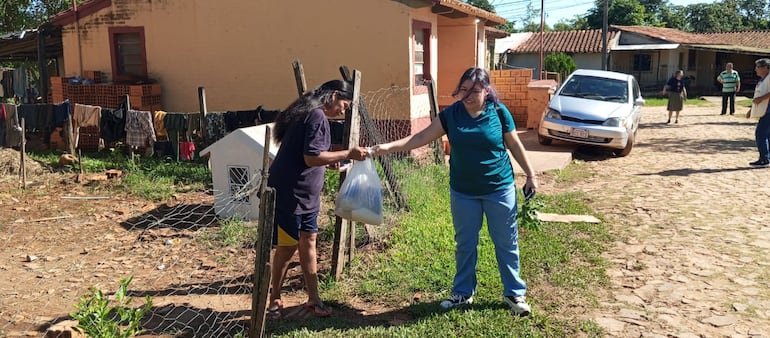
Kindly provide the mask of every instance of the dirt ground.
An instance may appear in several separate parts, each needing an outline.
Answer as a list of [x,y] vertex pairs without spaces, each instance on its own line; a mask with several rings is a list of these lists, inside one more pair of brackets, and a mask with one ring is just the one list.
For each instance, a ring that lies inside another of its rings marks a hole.
[[[718,104],[707,107],[686,107],[678,124],[667,125],[664,108],[645,108],[635,150],[626,158],[613,158],[604,151],[582,147],[576,156],[591,177],[563,187],[545,180],[541,188],[544,193],[572,190],[585,191],[594,210],[605,215],[618,240],[605,255],[610,264],[611,288],[599,291],[600,307],[588,315],[615,337],[770,337],[770,215],[768,207],[770,169],[752,169],[747,165],[757,157],[753,136],[755,122],[736,116],[718,116]],[[231,336],[243,330],[250,313],[254,248],[219,249],[210,246],[208,226],[217,223],[210,207],[214,197],[205,191],[180,194],[168,203],[152,203],[125,195],[115,195],[104,189],[111,181],[76,183],[74,173],[47,174],[31,170],[29,186],[23,191],[18,188],[18,177],[4,158],[19,155],[0,153],[0,276],[0,337],[41,336],[52,323],[63,325],[80,297],[92,286],[109,293],[117,289],[119,279],[133,274],[130,296],[151,296],[154,304],[150,315],[143,323],[151,336]],[[398,324],[409,319],[397,311],[355,301],[335,307],[335,314],[354,322]],[[300,306],[304,302],[298,266],[294,265],[289,274],[286,290],[287,318],[309,317]],[[321,270],[329,271],[329,248],[322,249]]]
[[719,102],[707,107],[686,106],[677,124],[666,124],[666,108],[645,108],[635,148],[629,157],[609,159],[605,153],[583,148],[575,156],[586,161],[582,166],[592,174],[590,178],[571,183],[570,187],[545,186],[545,189],[566,189],[582,191],[590,196],[592,208],[604,215],[619,239],[605,255],[611,264],[608,271],[612,288],[601,290],[600,307],[589,315],[613,336],[622,337],[770,337],[770,213],[768,209],[770,198],[770,168],[751,168],[748,163],[758,158],[754,137],[756,121],[745,119],[746,108],[739,108],[735,116],[719,116]]

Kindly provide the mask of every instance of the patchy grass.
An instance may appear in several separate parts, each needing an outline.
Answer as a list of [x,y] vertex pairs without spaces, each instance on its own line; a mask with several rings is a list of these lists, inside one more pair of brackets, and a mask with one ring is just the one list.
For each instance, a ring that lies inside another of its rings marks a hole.
[[[437,303],[449,296],[455,269],[454,250],[454,234],[449,206],[448,171],[444,165],[430,165],[406,170],[400,179],[405,195],[409,197],[410,212],[401,216],[382,250],[368,255],[359,255],[349,267],[344,280],[334,283],[322,283],[324,298],[330,303],[343,306],[353,297],[405,314],[410,320],[391,326],[386,319],[394,316],[384,313],[382,323],[374,321],[365,327],[342,316],[298,323],[284,322],[268,328],[273,337],[409,337],[434,335],[439,332],[441,336],[507,337],[599,336],[603,333],[597,324],[580,318],[585,308],[598,305],[592,290],[606,287],[608,279],[605,273],[606,262],[600,256],[611,239],[605,224],[572,223],[568,224],[543,223],[539,231],[520,230],[521,261],[523,278],[527,281],[529,301],[535,310],[529,318],[515,318],[501,301],[502,287],[497,269],[493,245],[485,228],[481,230],[477,271],[478,285],[475,304],[463,309],[442,311]],[[555,195],[539,194],[536,198],[544,204],[542,211],[569,214],[592,213],[581,192]],[[564,182],[586,175],[569,168],[555,174]],[[418,303],[413,300],[416,293],[422,294]]]
[[[131,194],[152,201],[164,201],[172,197],[174,193],[201,190],[211,182],[211,175],[204,161],[200,160],[179,162],[156,158],[146,158],[138,156],[130,157],[120,151],[114,150],[81,155],[82,170],[85,174],[102,172],[111,169],[118,169],[123,171],[125,175],[123,179],[117,183],[117,188],[123,189]],[[28,152],[31,158],[49,165],[62,171],[79,172],[81,168],[78,164],[74,164],[59,168],[58,163],[61,151]],[[91,188],[99,188],[98,184]]]

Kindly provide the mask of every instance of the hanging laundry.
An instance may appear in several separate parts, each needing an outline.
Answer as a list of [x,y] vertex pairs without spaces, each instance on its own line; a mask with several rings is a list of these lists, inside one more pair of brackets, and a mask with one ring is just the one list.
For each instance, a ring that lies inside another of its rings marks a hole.
[[224,137],[227,133],[224,117],[225,112],[208,112],[206,115],[207,126],[206,135],[208,141],[213,143]]
[[26,89],[28,84],[27,77],[26,67],[24,65],[20,65],[17,69],[13,71],[13,84],[15,95],[19,97],[22,103],[29,103]]
[[55,128],[60,127],[64,127],[65,121],[69,121],[71,116],[71,105],[68,99],[60,103],[53,105],[53,123],[52,127]]
[[19,124],[19,120],[17,110],[17,106],[12,104],[2,103],[2,105],[6,113],[5,124],[6,127],[5,144],[10,147],[20,147],[21,143],[21,128]]
[[126,126],[127,104],[124,98],[118,107],[115,109],[102,108],[102,116],[100,126],[100,134],[105,143],[112,145],[125,139],[126,139]]
[[166,111],[155,111],[153,114],[153,120],[154,126],[156,133],[156,138],[159,140],[167,140],[168,138],[167,131],[163,120],[166,115]]
[[194,152],[196,148],[193,142],[180,142],[179,146],[179,150],[181,159],[186,160],[192,160]]
[[[74,106],[72,117],[73,137],[76,147],[80,149],[93,151],[98,150],[99,140],[100,136],[99,129],[101,118],[101,112],[102,108],[98,106],[87,105],[76,103]],[[85,148],[81,144],[81,135],[83,127],[90,127],[86,133],[89,139]]]
[[185,135],[185,142],[193,142],[193,136],[195,132],[200,132],[201,126],[201,121],[199,113],[188,113],[187,116],[187,125]]
[[155,132],[152,121],[152,114],[148,111],[127,110],[125,125],[126,137],[126,143],[132,147],[141,148],[150,147],[151,149],[156,139]]
[[180,136],[185,134],[188,126],[188,115],[184,113],[174,113],[168,112],[164,118],[164,123],[171,143],[175,153],[175,158],[178,162],[180,158],[179,149],[179,141]]

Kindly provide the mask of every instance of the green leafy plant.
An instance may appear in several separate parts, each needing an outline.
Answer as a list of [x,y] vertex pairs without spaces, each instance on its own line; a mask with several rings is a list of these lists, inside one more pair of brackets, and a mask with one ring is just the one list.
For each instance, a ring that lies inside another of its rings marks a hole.
[[544,208],[545,204],[536,197],[528,200],[525,200],[522,204],[521,209],[517,216],[518,222],[520,227],[527,230],[534,231],[539,231],[540,229],[541,222],[537,215],[538,211]]
[[126,296],[126,290],[133,277],[132,276],[121,280],[120,285],[114,296],[114,302],[104,295],[101,290],[92,287],[89,294],[83,296],[80,301],[75,305],[78,311],[70,314],[78,323],[77,327],[83,330],[88,337],[110,337],[123,338],[136,336],[144,331],[141,327],[141,320],[152,307],[152,302],[149,296],[145,297],[146,304],[142,307],[134,309],[130,307],[131,298]]
[[568,55],[564,53],[551,53],[546,56],[543,61],[544,63],[544,69],[548,70],[548,71],[560,73],[562,79],[566,79],[566,77],[577,69],[577,67],[573,59]]

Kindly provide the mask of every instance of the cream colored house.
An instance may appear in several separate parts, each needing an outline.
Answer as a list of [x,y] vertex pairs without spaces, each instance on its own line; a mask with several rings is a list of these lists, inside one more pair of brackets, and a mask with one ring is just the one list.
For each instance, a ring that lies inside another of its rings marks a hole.
[[208,111],[252,109],[258,105],[278,109],[284,108],[298,96],[291,62],[298,60],[302,62],[309,89],[313,88],[330,79],[340,78],[339,67],[343,65],[362,72],[362,94],[389,87],[405,89],[389,99],[399,101],[386,118],[403,123],[412,129],[427,122],[429,105],[424,78],[436,81],[440,106],[452,103],[451,93],[463,71],[472,66],[484,67],[488,59],[487,28],[506,22],[504,18],[456,0],[311,0],[289,1],[261,0],[175,0],[153,1],[118,0],[90,0],[55,16],[51,23],[62,27],[63,57],[63,77],[81,76],[88,71],[100,71],[110,81],[156,80],[162,87],[162,108],[168,111],[199,111],[197,87],[205,87]]

